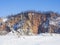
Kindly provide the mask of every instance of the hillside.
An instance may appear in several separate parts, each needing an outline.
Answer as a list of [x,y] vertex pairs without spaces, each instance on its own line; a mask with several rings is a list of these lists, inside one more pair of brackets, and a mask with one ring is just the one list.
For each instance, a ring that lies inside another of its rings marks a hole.
[[48,33],[60,33],[60,14],[49,11],[50,12],[43,12],[29,11],[24,11],[26,12],[22,12],[14,15],[8,16],[5,18],[0,18],[0,33],[1,35],[6,34],[12,31],[12,32],[16,32],[15,31],[21,35],[37,35],[38,34],[47,32]]

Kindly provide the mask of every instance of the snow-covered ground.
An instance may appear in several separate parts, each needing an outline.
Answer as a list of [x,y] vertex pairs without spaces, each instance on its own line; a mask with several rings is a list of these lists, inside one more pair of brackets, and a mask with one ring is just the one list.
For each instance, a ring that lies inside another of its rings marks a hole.
[[53,34],[53,36],[49,35],[51,34],[45,33],[47,34],[42,34],[35,36],[20,36],[19,38],[15,35],[11,33],[10,33],[5,36],[0,36],[0,45],[60,45],[60,34]]

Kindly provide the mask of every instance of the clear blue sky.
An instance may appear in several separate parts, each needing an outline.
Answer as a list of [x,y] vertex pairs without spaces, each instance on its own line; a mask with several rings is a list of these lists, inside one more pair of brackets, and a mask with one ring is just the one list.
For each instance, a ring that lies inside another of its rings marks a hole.
[[60,13],[60,0],[0,0],[0,17],[4,17],[8,15],[20,13],[19,12],[30,10],[43,11],[52,11]]

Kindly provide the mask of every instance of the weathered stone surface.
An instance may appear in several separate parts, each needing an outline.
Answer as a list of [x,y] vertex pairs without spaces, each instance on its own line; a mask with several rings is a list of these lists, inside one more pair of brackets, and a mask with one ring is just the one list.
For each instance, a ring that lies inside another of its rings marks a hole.
[[[7,23],[5,23],[6,25],[3,24],[3,25],[0,26],[0,30],[4,30],[6,28],[7,24],[11,27],[13,28],[14,24],[18,23],[19,22],[23,21],[24,25],[22,25],[22,27],[20,27],[20,29],[26,29],[24,30],[26,32],[27,31],[30,30],[29,32],[33,33],[33,34],[38,34],[38,29],[43,31],[42,32],[45,32],[45,29],[44,26],[42,27],[42,24],[47,21],[46,21],[49,18],[52,19],[57,17],[57,14],[54,13],[47,13],[45,14],[45,13],[39,13],[39,12],[35,12],[35,11],[22,12],[24,13],[16,14],[16,15],[10,16],[10,18],[8,18],[9,20],[7,21]],[[48,29],[49,31],[48,32],[53,32],[55,30],[52,28],[52,26],[50,26],[50,28]],[[0,19],[0,22],[2,22],[2,19]],[[41,26],[41,28],[39,26]],[[40,28],[40,29],[39,28]],[[50,29],[50,30],[49,29]]]

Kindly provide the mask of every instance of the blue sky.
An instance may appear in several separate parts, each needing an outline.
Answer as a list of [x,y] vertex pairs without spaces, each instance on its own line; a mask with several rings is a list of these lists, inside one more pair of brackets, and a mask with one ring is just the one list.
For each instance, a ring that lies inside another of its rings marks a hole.
[[43,11],[52,11],[60,13],[60,0],[0,0],[0,17],[4,17],[12,14],[16,14],[21,12],[24,11],[30,10]]

